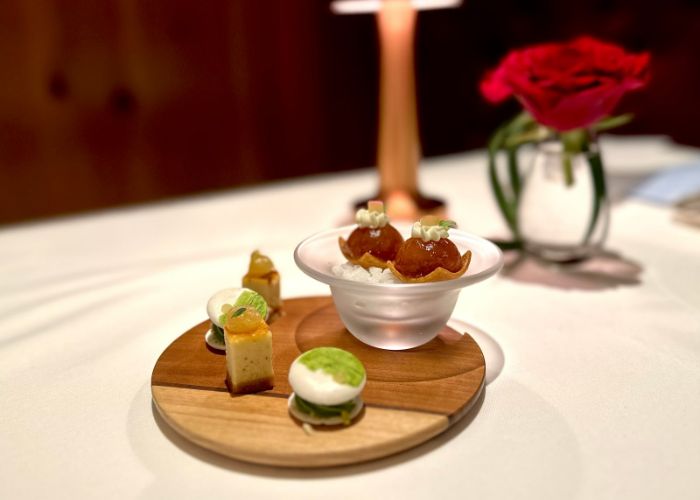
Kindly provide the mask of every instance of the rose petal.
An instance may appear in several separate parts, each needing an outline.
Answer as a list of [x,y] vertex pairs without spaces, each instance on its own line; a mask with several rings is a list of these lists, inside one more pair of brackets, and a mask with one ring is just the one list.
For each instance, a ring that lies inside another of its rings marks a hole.
[[649,53],[633,54],[626,53],[622,47],[586,36],[568,42],[540,44],[512,51],[504,58],[496,69],[487,73],[481,84],[481,92],[488,101],[498,103],[513,94],[539,122],[562,131],[587,126],[613,111],[620,99],[626,92],[642,88],[648,83],[650,57]]
[[510,88],[501,77],[501,75],[498,70],[487,73],[487,74],[480,84],[480,91],[489,102],[496,103],[502,102],[513,94]]

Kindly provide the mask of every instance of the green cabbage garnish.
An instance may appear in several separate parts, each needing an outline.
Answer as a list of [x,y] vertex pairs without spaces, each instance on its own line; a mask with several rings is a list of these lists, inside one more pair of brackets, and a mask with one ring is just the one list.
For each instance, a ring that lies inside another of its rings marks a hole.
[[225,343],[223,329],[217,326],[216,324],[212,323],[211,328],[215,336],[221,343]]
[[339,405],[318,405],[307,401],[295,394],[294,399],[294,403],[299,411],[306,414],[314,417],[323,419],[336,417],[340,417],[344,425],[348,425],[350,422],[350,415],[356,406],[355,399]]
[[364,367],[357,357],[351,353],[341,349],[333,347],[319,347],[310,350],[301,355],[299,361],[305,365],[309,370],[314,371],[321,370],[332,376],[337,383],[357,387],[361,385],[366,376]]
[[441,220],[438,225],[443,228],[446,229],[456,228],[457,226],[456,222],[451,220]]
[[245,306],[251,306],[256,309],[265,321],[268,317],[268,306],[264,298],[256,292],[252,290],[244,289],[233,305],[238,307]]

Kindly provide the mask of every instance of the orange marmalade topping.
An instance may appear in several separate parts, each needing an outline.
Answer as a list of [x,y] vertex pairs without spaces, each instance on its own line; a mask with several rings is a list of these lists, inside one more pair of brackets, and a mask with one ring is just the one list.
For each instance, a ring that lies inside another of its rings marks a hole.
[[357,228],[353,231],[348,239],[348,246],[355,257],[358,258],[367,253],[385,261],[394,260],[403,241],[403,239],[398,231],[392,226],[388,224],[381,228]]
[[394,262],[395,269],[406,276],[413,278],[425,276],[437,268],[441,267],[451,272],[458,272],[462,266],[462,260],[459,251],[454,243],[445,237],[437,241],[425,241],[420,238],[410,238],[401,245]]

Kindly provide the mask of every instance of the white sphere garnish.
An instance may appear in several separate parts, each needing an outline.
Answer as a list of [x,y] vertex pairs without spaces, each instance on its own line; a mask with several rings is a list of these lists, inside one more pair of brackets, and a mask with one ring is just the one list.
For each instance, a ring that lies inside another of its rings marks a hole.
[[364,387],[367,378],[357,387],[336,382],[331,375],[322,370],[311,370],[303,363],[297,359],[292,363],[289,373],[289,382],[295,393],[305,400],[318,405],[337,405],[345,403],[353,399],[359,395]]
[[379,228],[388,225],[389,219],[385,212],[371,211],[362,207],[356,213],[356,222],[359,227]]

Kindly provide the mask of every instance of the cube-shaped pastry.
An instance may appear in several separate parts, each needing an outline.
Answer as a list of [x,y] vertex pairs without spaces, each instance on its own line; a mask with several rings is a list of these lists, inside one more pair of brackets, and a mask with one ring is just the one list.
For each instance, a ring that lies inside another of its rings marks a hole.
[[226,382],[230,391],[237,394],[257,392],[267,390],[273,387],[274,374],[272,364],[272,334],[268,326],[255,309],[248,307],[242,307],[232,312],[225,325],[225,338],[227,375]]
[[263,297],[271,310],[271,314],[277,312],[281,309],[280,286],[280,276],[270,258],[262,254],[256,250],[251,255],[248,273],[243,277],[242,286],[255,291]]

